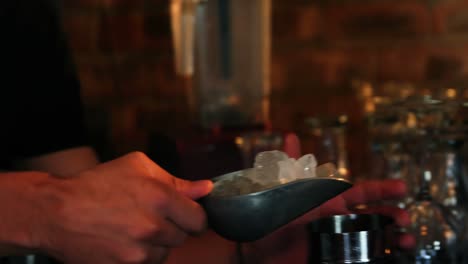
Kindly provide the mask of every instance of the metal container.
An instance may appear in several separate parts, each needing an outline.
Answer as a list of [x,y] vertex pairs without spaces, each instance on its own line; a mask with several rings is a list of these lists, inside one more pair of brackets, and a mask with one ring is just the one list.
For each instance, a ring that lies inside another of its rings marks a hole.
[[248,176],[251,169],[226,174],[213,179],[215,190],[209,195],[201,199],[200,203],[205,209],[210,227],[221,236],[229,240],[240,242],[248,242],[260,239],[304,214],[352,187],[352,183],[344,179],[334,177],[327,164],[316,167],[316,172],[318,177],[298,180],[283,184],[276,185],[263,190],[245,194],[219,195],[217,189],[222,181],[234,182]]
[[392,232],[393,221],[391,218],[380,215],[368,214],[363,214],[359,215],[354,214],[350,215],[339,215],[327,218],[320,219],[308,225],[308,229],[310,241],[309,246],[309,263],[391,263],[392,253]]

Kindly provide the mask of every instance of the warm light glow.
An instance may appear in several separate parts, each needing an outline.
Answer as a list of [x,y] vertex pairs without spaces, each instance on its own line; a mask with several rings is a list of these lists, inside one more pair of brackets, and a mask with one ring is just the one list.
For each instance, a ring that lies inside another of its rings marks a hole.
[[413,113],[408,113],[407,120],[407,127],[412,128],[418,127],[417,126],[417,118],[415,114]]
[[371,84],[369,83],[364,83],[362,86],[362,96],[365,98],[369,98],[373,96],[373,89]]
[[454,88],[448,88],[446,91],[446,97],[452,99],[456,97],[457,95],[457,90]]
[[375,110],[375,106],[374,102],[373,102],[370,100],[366,102],[365,105],[365,112],[367,113],[371,113],[375,112],[376,108]]
[[365,210],[369,207],[365,204],[360,204],[356,206],[355,205],[355,210]]
[[374,97],[373,98],[374,103],[379,104],[380,104],[384,101],[382,97],[376,96]]
[[349,172],[347,168],[339,168],[338,171],[339,175],[344,176],[348,176],[348,174]]
[[339,122],[342,124],[347,122],[348,120],[348,116],[344,115],[341,115],[339,118]]
[[455,236],[456,235],[452,232],[454,231],[448,230],[447,229],[444,233],[444,236],[448,242],[448,240],[453,240]]
[[244,139],[241,137],[236,137],[235,141],[236,145],[241,146],[244,144]]
[[391,253],[391,249],[387,249],[389,248],[385,249],[385,254],[390,255]]
[[424,225],[422,227],[421,225],[420,231],[420,235],[422,236],[426,236],[428,233],[428,227]]
[[439,191],[439,185],[438,187],[435,183],[434,185],[431,185],[430,189],[432,194],[438,193]]

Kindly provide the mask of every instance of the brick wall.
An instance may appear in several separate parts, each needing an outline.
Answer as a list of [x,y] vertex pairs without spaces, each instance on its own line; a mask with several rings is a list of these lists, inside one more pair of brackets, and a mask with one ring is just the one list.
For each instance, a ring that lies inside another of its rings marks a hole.
[[281,1],[277,0],[274,7],[273,80],[272,115],[273,123],[281,128],[300,127],[304,116],[337,115],[344,113],[350,115],[349,140],[348,139],[352,171],[363,171],[366,165],[363,158],[365,145],[365,127],[363,123],[363,107],[351,85],[352,79],[361,78],[377,83],[387,81],[407,81],[423,85],[430,81],[448,85],[465,77],[468,72],[468,1],[448,0],[423,1],[417,0],[396,1],[392,0],[376,0],[372,1],[352,0],[308,0]]
[[[335,115],[346,113],[351,116],[350,144],[354,150],[359,149],[362,130],[361,107],[351,86],[351,80],[359,77],[374,81],[397,80],[420,82],[428,80],[458,78],[468,73],[468,1],[459,0],[274,0],[273,20],[272,105],[272,119],[274,128],[287,129],[297,129],[303,117],[314,115]],[[173,133],[187,128],[187,113],[185,105],[184,82],[173,74],[171,42],[167,0],[66,0],[65,5],[65,23],[76,58],[83,84],[83,93],[89,113],[88,119],[97,134],[101,133],[103,138],[109,138],[117,153],[136,148],[144,148],[149,131],[159,130],[165,133]]]
[[145,150],[149,130],[157,129],[164,133],[179,131],[181,126],[187,123],[184,92],[184,82],[176,77],[173,71],[172,60],[171,37],[167,1],[157,0],[148,1],[138,0],[66,0],[64,4],[64,23],[75,57],[82,83],[82,93],[88,112],[87,119],[94,139],[107,154],[119,154],[132,150]]

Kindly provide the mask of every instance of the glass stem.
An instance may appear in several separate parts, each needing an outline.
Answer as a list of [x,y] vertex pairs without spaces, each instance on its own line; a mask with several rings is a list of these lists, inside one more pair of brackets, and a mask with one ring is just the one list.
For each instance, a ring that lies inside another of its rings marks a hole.
[[432,197],[430,193],[430,185],[432,177],[432,175],[431,171],[427,170],[424,170],[422,174],[422,181],[420,191],[417,197],[418,200],[424,200],[428,201],[432,200]]

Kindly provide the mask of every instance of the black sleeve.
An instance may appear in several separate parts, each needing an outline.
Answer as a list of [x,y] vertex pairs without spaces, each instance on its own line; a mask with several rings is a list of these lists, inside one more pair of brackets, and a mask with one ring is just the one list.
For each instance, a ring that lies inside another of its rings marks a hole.
[[21,159],[48,153],[72,147],[85,145],[85,133],[80,94],[80,85],[69,52],[66,40],[56,8],[50,0],[12,0],[10,5],[4,4],[4,10],[0,10],[0,28],[3,32],[0,47],[0,65],[3,64],[0,74],[0,110],[1,126],[0,139],[1,151],[0,158]]

